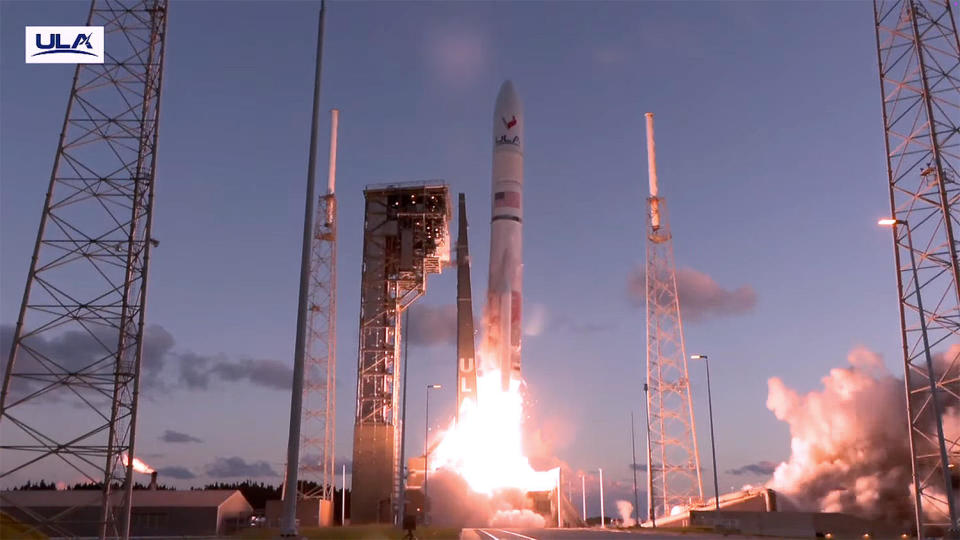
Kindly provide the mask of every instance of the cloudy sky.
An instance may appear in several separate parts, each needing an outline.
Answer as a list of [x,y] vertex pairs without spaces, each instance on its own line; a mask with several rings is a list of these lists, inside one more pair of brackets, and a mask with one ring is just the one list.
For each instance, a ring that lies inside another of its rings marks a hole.
[[[484,294],[489,243],[490,121],[497,88],[506,77],[515,81],[526,111],[525,282],[526,338],[523,357],[533,416],[555,455],[577,470],[602,468],[623,494],[630,482],[630,410],[642,414],[645,318],[636,294],[642,273],[646,178],[643,112],[656,112],[661,193],[669,201],[689,352],[710,354],[721,487],[761,482],[789,453],[789,428],[765,408],[768,377],[803,392],[811,389],[858,344],[877,352],[897,374],[898,328],[890,233],[873,225],[888,209],[872,16],[869,4],[852,2],[500,3],[331,2],[325,42],[323,107],[342,110],[338,178],[340,203],[337,456],[350,459],[354,408],[363,186],[372,183],[440,178],[467,195],[477,308]],[[160,138],[155,235],[148,316],[150,350],[138,440],[141,456],[177,486],[248,477],[275,483],[282,468],[288,416],[303,194],[312,89],[316,2],[171,2]],[[72,73],[70,66],[23,65],[22,26],[82,24],[86,3],[0,2],[0,190],[0,320],[6,337],[15,321]],[[408,420],[411,433],[423,433],[423,387],[431,382],[453,386],[454,358],[448,323],[455,294],[455,271],[432,277],[413,329]],[[690,368],[701,448],[709,448],[704,368],[697,363]],[[445,388],[433,396],[431,420],[444,423],[453,415],[454,392]],[[408,453],[421,452],[422,437],[411,435]],[[47,345],[69,347],[71,336],[60,336]]]

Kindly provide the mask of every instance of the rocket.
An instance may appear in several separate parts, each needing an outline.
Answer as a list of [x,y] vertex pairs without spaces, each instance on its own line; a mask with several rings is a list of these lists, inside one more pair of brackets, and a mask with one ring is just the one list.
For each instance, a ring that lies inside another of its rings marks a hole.
[[508,390],[512,381],[519,381],[521,377],[522,298],[522,218],[524,120],[522,106],[512,82],[508,80],[503,83],[496,100],[493,121],[492,196],[491,235],[486,314],[487,320],[486,367],[500,370],[503,390]]

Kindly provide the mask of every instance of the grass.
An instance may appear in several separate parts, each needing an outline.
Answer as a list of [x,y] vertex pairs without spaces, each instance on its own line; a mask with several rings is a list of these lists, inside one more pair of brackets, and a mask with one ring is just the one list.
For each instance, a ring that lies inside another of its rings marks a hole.
[[[405,533],[395,527],[382,525],[356,526],[319,528],[304,528],[299,531],[301,537],[313,540],[401,540]],[[421,540],[459,540],[460,528],[425,527],[416,529],[415,536]],[[277,538],[279,530],[262,528],[260,529],[247,529],[238,534],[240,538],[271,540]]]
[[0,512],[0,538],[36,539],[43,540],[48,538],[40,533],[29,529],[28,527],[17,521],[6,513]]

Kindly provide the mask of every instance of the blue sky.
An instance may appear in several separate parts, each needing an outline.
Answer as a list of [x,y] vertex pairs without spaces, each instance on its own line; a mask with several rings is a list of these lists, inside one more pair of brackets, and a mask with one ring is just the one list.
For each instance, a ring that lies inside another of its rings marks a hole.
[[[791,387],[808,391],[858,343],[874,349],[897,374],[898,325],[890,234],[874,225],[888,210],[872,11],[864,2],[707,2],[516,3],[330,2],[325,45],[323,107],[341,109],[338,185],[340,212],[338,307],[338,456],[350,457],[354,403],[363,186],[372,183],[440,178],[467,194],[476,306],[484,295],[489,244],[490,118],[499,83],[512,78],[524,103],[527,122],[525,177],[525,312],[544,314],[542,332],[525,340],[524,367],[534,409],[558,456],[576,469],[603,467],[610,481],[630,479],[629,410],[642,414],[644,313],[628,297],[628,276],[643,261],[646,176],[643,112],[656,112],[661,193],[668,200],[678,265],[708,274],[723,290],[751,287],[757,299],[751,310],[706,318],[686,325],[687,349],[710,354],[720,471],[789,457],[789,432],[765,407],[768,377],[779,376]],[[160,134],[156,216],[148,318],[175,340],[160,374],[170,387],[144,394],[137,447],[154,467],[188,467],[197,477],[179,485],[211,481],[217,458],[238,457],[282,469],[290,394],[259,381],[211,379],[203,390],[181,384],[178,367],[191,354],[227,362],[270,360],[292,363],[303,196],[312,89],[316,2],[171,2]],[[23,64],[22,26],[82,24],[86,2],[0,2],[0,319],[5,326],[15,321],[72,74],[70,66]],[[454,379],[453,347],[413,345],[411,351],[409,430],[423,433],[423,385]],[[701,448],[709,448],[703,366],[690,366]],[[451,304],[455,296],[455,271],[431,278],[424,304]],[[453,415],[454,391],[442,390],[431,399],[433,421]],[[159,440],[167,429],[203,440],[175,443]],[[763,480],[721,473],[721,487]],[[421,437],[410,436],[409,453],[422,451]]]

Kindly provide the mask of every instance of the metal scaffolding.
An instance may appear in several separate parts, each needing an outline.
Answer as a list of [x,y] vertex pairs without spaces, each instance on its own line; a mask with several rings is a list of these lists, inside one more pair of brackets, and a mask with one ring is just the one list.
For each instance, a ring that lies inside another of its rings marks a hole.
[[673,248],[665,200],[657,195],[656,177],[652,146],[652,115],[648,115],[648,144],[651,166],[651,196],[648,201],[646,256],[647,376],[646,393],[648,417],[648,495],[650,502],[651,518],[668,515],[675,506],[687,507],[702,500],[702,481],[685,350],[681,315],[677,289]]
[[[76,481],[100,484],[101,490],[91,491],[91,502],[99,507],[97,527],[100,537],[128,537],[133,481],[133,460],[139,390],[150,248],[157,243],[151,236],[158,124],[167,16],[167,0],[94,0],[85,25],[104,27],[106,43],[104,64],[77,64],[20,310],[4,374],[0,405],[0,424],[3,430],[0,481],[14,482],[40,475],[65,474]],[[71,534],[58,524],[85,519],[74,508],[53,516],[40,516],[27,509],[17,508],[39,521],[38,530],[51,535]]]
[[364,193],[366,201],[364,228],[357,394],[354,440],[351,515],[353,523],[391,522],[398,510],[401,490],[400,436],[401,370],[401,314],[425,292],[428,273],[439,273],[450,260],[449,222],[451,217],[451,206],[447,185],[440,183],[367,187]]
[[957,439],[943,438],[942,411],[960,408],[960,363],[955,346],[960,345],[960,272],[956,234],[960,218],[958,171],[960,167],[960,48],[955,17],[948,0],[875,0],[874,9],[892,218],[896,220],[893,233],[905,374],[905,385],[914,481],[916,523],[920,537],[936,536],[957,527],[957,510],[954,504],[955,467],[960,449]]
[[329,510],[331,519],[335,482],[334,463],[335,459],[336,363],[336,280],[337,203],[334,187],[338,111],[334,110],[332,114],[329,185],[328,193],[319,197],[310,260],[310,281],[304,378],[299,486],[299,498],[316,498],[330,502]]

